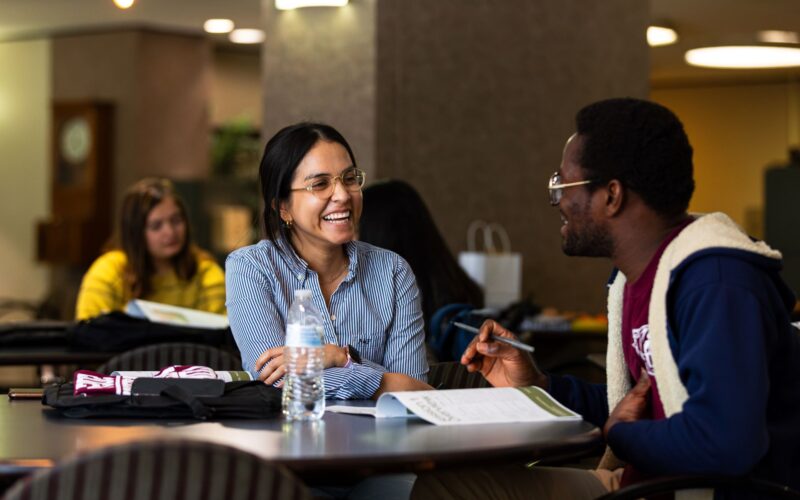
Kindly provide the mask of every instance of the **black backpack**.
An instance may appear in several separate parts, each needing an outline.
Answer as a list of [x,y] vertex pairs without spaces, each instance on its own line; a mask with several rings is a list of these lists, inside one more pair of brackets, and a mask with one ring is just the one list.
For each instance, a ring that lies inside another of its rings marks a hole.
[[[158,395],[133,395],[129,396],[109,394],[87,396],[81,395],[73,395],[74,384],[70,382],[47,387],[43,394],[42,403],[59,411],[62,415],[72,418],[107,417],[124,418],[162,418],[212,420],[232,418],[245,419],[275,418],[281,414],[281,389],[265,384],[261,381],[224,382],[212,379],[143,379],[159,381],[165,386]],[[205,382],[207,386],[216,383],[225,384],[218,396],[199,396],[192,389],[198,387],[198,382]]]
[[211,329],[184,327],[151,322],[149,320],[130,316],[122,312],[114,311],[86,320],[80,321],[67,328],[67,342],[70,347],[91,351],[101,351],[118,352],[141,346],[155,343],[184,342],[198,343],[220,347],[233,347],[234,343],[230,329]]

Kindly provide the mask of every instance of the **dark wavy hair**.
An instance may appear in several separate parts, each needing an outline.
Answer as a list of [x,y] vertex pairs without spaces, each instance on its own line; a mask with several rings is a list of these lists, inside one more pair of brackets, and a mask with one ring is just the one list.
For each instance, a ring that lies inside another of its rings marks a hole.
[[694,189],[692,149],[682,124],[675,114],[665,107],[653,102],[631,98],[614,98],[593,103],[580,110],[576,116],[576,130],[583,141],[580,163],[589,178],[595,180],[589,189],[595,189],[606,182],[617,179],[625,186],[639,194],[647,205],[663,216],[674,216],[686,211]]
[[439,307],[452,303],[468,303],[481,308],[484,299],[482,290],[461,268],[447,246],[422,198],[412,186],[400,180],[388,180],[372,184],[363,190],[364,209],[359,226],[359,240],[396,252],[408,262],[416,277],[422,296],[423,313],[427,322]]
[[334,128],[326,124],[307,122],[303,122],[282,128],[266,144],[259,171],[262,198],[264,203],[263,218],[264,232],[267,239],[277,242],[281,240],[289,242],[289,232],[280,217],[280,204],[288,200],[291,194],[291,184],[298,165],[317,142],[322,140],[338,143],[346,149],[353,166],[357,166],[354,155],[345,138]]
[[126,284],[133,298],[146,297],[152,290],[150,278],[155,272],[153,261],[148,251],[145,233],[147,218],[152,209],[167,198],[174,199],[184,220],[186,231],[184,243],[179,252],[171,259],[173,267],[178,277],[184,280],[190,280],[197,271],[197,256],[191,241],[191,233],[185,205],[175,191],[171,181],[161,178],[147,178],[138,182],[128,189],[123,199],[118,240],[118,245],[126,255],[128,261],[125,279]]

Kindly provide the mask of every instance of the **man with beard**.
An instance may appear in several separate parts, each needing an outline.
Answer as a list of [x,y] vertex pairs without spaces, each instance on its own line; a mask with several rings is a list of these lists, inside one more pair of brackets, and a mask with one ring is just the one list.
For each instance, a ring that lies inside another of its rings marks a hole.
[[[492,320],[484,323],[478,336],[460,359],[470,372],[479,371],[495,386],[538,386],[603,430],[610,451],[597,471],[519,466],[436,473],[419,476],[412,497],[420,498],[592,498],[650,477],[699,474],[746,475],[800,488],[800,337],[792,328],[788,317],[796,299],[780,277],[781,255],[762,242],[753,242],[723,213],[692,217],[686,212],[694,188],[692,150],[680,121],[671,111],[655,103],[629,98],[600,101],[584,108],[576,115],[576,132],[567,140],[560,169],[549,179],[550,202],[560,211],[562,247],[566,255],[609,257],[616,268],[610,282],[608,304],[609,327],[607,385],[591,385],[569,376],[560,377],[541,372],[529,355],[492,339],[490,335],[515,336]],[[715,498],[747,498],[750,493],[718,488]]]

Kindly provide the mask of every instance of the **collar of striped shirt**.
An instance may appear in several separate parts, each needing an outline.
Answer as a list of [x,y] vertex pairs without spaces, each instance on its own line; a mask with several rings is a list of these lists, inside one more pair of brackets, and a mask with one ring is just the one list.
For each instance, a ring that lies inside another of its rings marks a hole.
[[[280,256],[293,275],[298,276],[306,274],[309,268],[308,263],[297,254],[292,246],[288,241],[281,238],[276,243],[280,251]],[[358,263],[358,256],[357,245],[352,241],[343,244],[349,260],[348,272],[343,281],[349,281],[354,278]]]

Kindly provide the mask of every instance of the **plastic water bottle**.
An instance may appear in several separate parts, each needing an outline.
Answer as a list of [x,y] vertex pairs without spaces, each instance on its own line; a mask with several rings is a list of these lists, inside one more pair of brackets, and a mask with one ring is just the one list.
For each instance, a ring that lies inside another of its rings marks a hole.
[[286,339],[284,354],[287,371],[284,380],[282,396],[282,410],[287,420],[318,420],[322,417],[325,407],[323,376],[323,317],[313,304],[311,290],[301,289],[294,292],[294,300],[288,312]]

